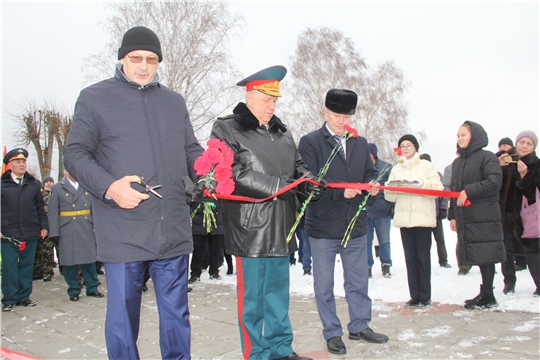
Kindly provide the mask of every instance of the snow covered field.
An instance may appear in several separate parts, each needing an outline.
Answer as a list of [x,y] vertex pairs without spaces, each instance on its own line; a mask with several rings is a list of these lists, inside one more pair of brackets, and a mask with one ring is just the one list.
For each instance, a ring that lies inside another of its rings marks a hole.
[[[448,254],[448,261],[452,268],[441,268],[438,263],[437,248],[434,239],[432,243],[431,256],[432,268],[432,302],[462,305],[466,299],[474,298],[478,293],[481,280],[479,267],[473,267],[467,276],[457,275],[458,270],[455,249],[457,239],[456,234],[450,230],[449,223],[446,219],[443,223],[445,234],[446,247]],[[408,288],[405,262],[399,229],[392,227],[391,232],[391,253],[393,265],[391,269],[392,278],[384,278],[381,272],[379,258],[375,259],[373,270],[373,277],[370,281],[369,295],[374,300],[379,300],[385,302],[406,302],[410,298]],[[510,310],[540,313],[540,298],[532,295],[536,288],[528,270],[529,269],[517,272],[516,292],[505,296],[502,292],[504,285],[500,264],[496,264],[495,285],[494,293],[499,305],[496,309],[503,310]],[[313,276],[303,276],[302,264],[298,263],[290,268],[291,284],[291,293],[306,295],[313,294]],[[341,264],[338,255],[335,273],[335,292],[336,296],[344,297],[343,276]],[[220,268],[221,282],[232,285],[236,284],[235,276],[226,276],[226,264]],[[209,282],[207,273],[203,273],[200,281]]]

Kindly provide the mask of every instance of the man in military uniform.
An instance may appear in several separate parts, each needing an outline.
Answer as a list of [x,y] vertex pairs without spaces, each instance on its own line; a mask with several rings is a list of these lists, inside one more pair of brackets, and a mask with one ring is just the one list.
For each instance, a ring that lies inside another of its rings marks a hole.
[[68,286],[68,294],[71,301],[78,301],[81,290],[78,281],[78,267],[80,265],[85,282],[87,296],[101,298],[105,296],[96,289],[99,283],[95,265],[97,253],[91,209],[92,205],[91,195],[79,185],[77,181],[65,170],[65,178],[52,187],[52,192],[49,201],[49,225],[51,238],[58,237],[59,247],[60,245],[59,261],[63,268],[64,277]]
[[[290,191],[263,203],[223,201],[226,252],[236,256],[239,321],[243,358],[282,359],[296,360],[305,359],[292,350],[293,333],[289,316],[289,254],[297,249],[295,240],[287,243],[286,238],[294,223],[296,207],[294,196]],[[277,100],[281,96],[280,83],[288,71],[282,66],[275,66],[263,70],[241,81],[237,85],[246,87],[246,103],[240,102],[233,111],[234,115],[216,121],[213,126],[211,137],[223,140],[234,151],[233,177],[235,184],[234,194],[257,198],[265,198],[286,186],[289,179],[296,179],[308,172],[297,151],[292,134],[274,113]]]
[[[56,243],[47,236],[45,239],[38,241],[33,272],[33,279],[37,280],[41,279],[45,282],[51,281],[54,274],[53,268],[55,267],[54,256],[54,248],[56,247],[58,253],[58,248]],[[48,202],[51,192],[51,188],[54,184],[54,179],[50,176],[43,177],[43,186],[41,191],[44,203],[44,207],[46,212],[48,211]]]
[[[3,237],[1,241],[2,271],[1,281],[3,312],[12,311],[15,306],[34,306],[38,303],[29,299],[32,289],[32,274],[38,240],[46,238],[48,231],[48,223],[41,192],[41,182],[26,171],[27,167],[28,150],[21,148],[17,148],[8,152],[4,157],[3,162],[11,168],[1,175],[1,214],[2,220],[1,233]],[[24,242],[24,246],[20,246],[17,242]]]

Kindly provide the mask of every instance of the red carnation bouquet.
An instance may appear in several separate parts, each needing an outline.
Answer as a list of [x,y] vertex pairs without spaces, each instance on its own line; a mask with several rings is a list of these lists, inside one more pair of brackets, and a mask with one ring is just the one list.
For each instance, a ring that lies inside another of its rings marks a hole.
[[26,247],[26,241],[22,241],[15,238],[10,237],[2,235],[1,238],[7,240],[17,246],[18,246],[19,250],[20,251],[24,251]]
[[[234,155],[231,149],[221,140],[216,138],[208,141],[207,144],[208,147],[194,163],[194,168],[199,179],[197,183],[203,183],[205,188],[211,193],[230,195],[234,190],[235,184],[232,178],[232,167],[234,160]],[[216,220],[213,211],[215,207],[215,203],[205,201],[203,204],[203,226],[205,226],[208,233],[212,231],[213,227],[217,227]],[[192,218],[200,206],[200,204],[192,213]]]

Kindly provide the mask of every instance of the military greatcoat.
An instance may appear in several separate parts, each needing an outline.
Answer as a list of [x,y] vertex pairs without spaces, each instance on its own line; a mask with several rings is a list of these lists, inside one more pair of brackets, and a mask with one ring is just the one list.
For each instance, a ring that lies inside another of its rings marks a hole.
[[59,237],[60,256],[59,261],[61,265],[66,266],[92,263],[96,261],[97,254],[93,223],[91,211],[92,205],[92,198],[88,191],[79,186],[77,190],[66,177],[51,188],[52,192],[49,201],[48,207],[49,227],[49,238]]

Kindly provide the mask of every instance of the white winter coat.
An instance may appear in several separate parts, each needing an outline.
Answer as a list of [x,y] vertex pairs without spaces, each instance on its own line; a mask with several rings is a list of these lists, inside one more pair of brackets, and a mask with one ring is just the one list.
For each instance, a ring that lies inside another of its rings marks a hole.
[[[402,192],[389,191],[385,190],[384,194],[387,201],[395,202],[395,212],[393,220],[393,225],[398,228],[423,227],[436,227],[435,198],[437,197],[415,194],[409,194]],[[403,179],[411,181],[415,180],[423,183],[421,188],[426,189],[443,190],[443,185],[437,172],[431,162],[419,158],[419,154],[415,153],[414,157],[396,165],[392,169],[388,181]]]

